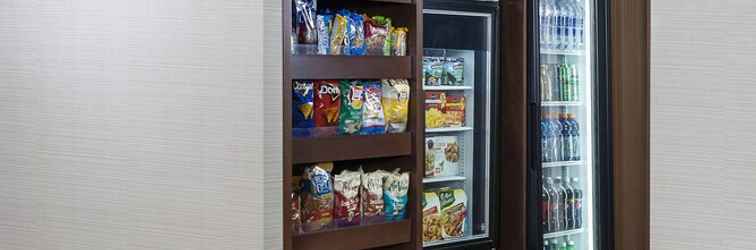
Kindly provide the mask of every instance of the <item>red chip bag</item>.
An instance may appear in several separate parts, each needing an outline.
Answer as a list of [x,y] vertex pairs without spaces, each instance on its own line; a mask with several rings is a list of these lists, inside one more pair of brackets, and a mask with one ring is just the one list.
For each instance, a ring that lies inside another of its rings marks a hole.
[[314,136],[319,137],[336,135],[338,126],[341,96],[338,81],[328,80],[315,81],[315,89],[314,104],[315,108],[314,113],[314,119],[315,123]]

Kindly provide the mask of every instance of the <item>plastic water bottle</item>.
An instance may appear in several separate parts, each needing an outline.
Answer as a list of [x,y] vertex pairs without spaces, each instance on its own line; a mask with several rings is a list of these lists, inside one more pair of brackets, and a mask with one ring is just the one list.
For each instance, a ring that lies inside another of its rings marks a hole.
[[559,121],[561,125],[562,145],[562,151],[560,151],[561,156],[560,160],[567,161],[571,159],[572,147],[573,146],[572,141],[572,125],[567,118],[567,114],[561,113],[559,116]]
[[566,42],[565,49],[575,49],[576,45],[575,38],[576,38],[575,34],[576,28],[576,21],[577,17],[576,12],[574,0],[564,0],[567,9],[567,13],[566,31],[565,29],[566,37]]
[[539,39],[540,45],[543,49],[544,48],[546,47],[547,35],[548,33],[546,32],[548,23],[548,19],[546,15],[546,4],[547,0],[544,0],[539,2],[539,35],[540,33]]
[[550,156],[550,143],[549,145],[550,137],[550,127],[548,121],[545,117],[542,117],[540,123],[541,134],[541,138],[542,162],[548,162],[552,161],[552,160]]
[[542,33],[544,37],[545,47],[548,48],[553,49],[555,44],[556,36],[555,38],[556,32],[556,20],[554,0],[544,0],[544,12],[542,24],[544,24],[544,33]]
[[576,47],[577,49],[581,49],[583,48],[584,40],[584,29],[585,31],[584,22],[585,17],[584,6],[584,2],[581,0],[575,0],[576,25]]

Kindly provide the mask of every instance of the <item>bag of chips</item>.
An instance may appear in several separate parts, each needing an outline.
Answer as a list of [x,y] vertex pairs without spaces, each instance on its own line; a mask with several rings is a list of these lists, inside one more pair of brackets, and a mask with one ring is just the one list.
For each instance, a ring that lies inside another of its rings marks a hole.
[[301,199],[300,194],[301,188],[300,184],[301,180],[301,176],[294,176],[292,177],[290,202],[291,206],[290,216],[290,220],[292,227],[292,231],[296,233],[301,232]]
[[354,134],[359,133],[362,123],[362,112],[364,100],[364,93],[363,84],[359,81],[342,80],[340,83],[340,88],[342,95],[341,102],[342,100],[339,122],[339,134]]
[[334,176],[335,205],[334,216],[334,222],[337,227],[341,227],[359,225],[361,220],[360,197],[361,179],[362,171],[354,171],[344,170],[339,174]]
[[293,82],[292,105],[293,122],[292,131],[294,137],[310,137],[312,134],[312,130],[315,126],[314,119],[314,105],[313,100],[314,96],[313,81],[302,81],[298,80]]
[[464,58],[447,58],[444,65],[445,78],[444,83],[447,85],[460,86],[464,84]]
[[405,79],[382,79],[383,91],[382,101],[385,119],[387,133],[400,133],[405,131],[407,123],[410,89],[409,82]]
[[331,32],[334,16],[333,14],[321,14],[317,16],[317,27],[318,37],[317,50],[317,54],[324,55],[329,54],[330,42],[330,38]]
[[364,26],[364,19],[363,15],[352,12],[349,12],[347,18],[348,16],[348,45],[349,51],[344,53],[348,55],[359,56],[366,54]]
[[405,218],[407,202],[408,202],[408,194],[410,178],[409,173],[410,172],[400,173],[398,169],[387,175],[384,181],[384,191],[385,215],[386,221],[399,221]]
[[344,51],[347,32],[347,18],[340,14],[336,14],[333,21],[331,30],[329,54],[334,55],[342,55]]
[[296,13],[294,22],[296,23],[295,27],[297,36],[298,43],[303,44],[315,44],[317,41],[317,32],[315,23],[317,6],[315,0],[294,0],[295,5]]
[[315,127],[313,131],[313,136],[318,137],[332,136],[337,135],[340,108],[341,96],[338,84],[336,81],[328,80],[320,80],[315,82],[315,96],[314,101],[315,109],[314,113]]
[[364,93],[365,101],[363,105],[362,115],[362,126],[360,132],[363,135],[385,134],[385,124],[384,113],[381,102],[382,96],[382,87],[380,82],[374,81],[368,81],[364,83]]
[[406,42],[408,29],[405,27],[398,27],[394,28],[391,34],[392,50],[392,56],[406,56],[407,50],[407,46]]
[[423,66],[424,84],[427,86],[438,86],[442,84],[442,78],[444,74],[444,59],[441,57],[423,57]]
[[320,163],[306,168],[303,175],[304,181],[301,194],[302,196],[302,229],[306,232],[310,232],[328,228],[332,225],[334,199],[332,179],[330,173],[333,167],[333,163]]
[[381,55],[386,56],[390,55],[391,48],[388,37],[389,37],[389,30],[391,26],[391,19],[383,16],[375,16],[371,18],[365,17],[365,37],[367,48],[367,55]]
[[446,99],[443,108],[444,106],[443,112],[446,118],[445,125],[448,127],[460,127],[464,125],[465,121],[465,99],[464,95],[460,93],[456,94],[450,93],[446,95]]
[[466,204],[467,202],[467,198],[463,189],[443,189],[438,192],[438,194],[441,206],[442,225],[442,235],[444,239],[454,238],[464,236],[465,221],[467,212]]
[[384,221],[384,212],[385,206],[383,198],[383,188],[384,178],[389,173],[381,170],[377,170],[372,172],[362,173],[361,180],[361,197],[363,221],[368,224],[379,223]]
[[437,241],[442,239],[442,225],[441,210],[439,199],[437,193],[430,191],[432,192],[424,192],[422,203],[423,213],[422,222],[423,242]]

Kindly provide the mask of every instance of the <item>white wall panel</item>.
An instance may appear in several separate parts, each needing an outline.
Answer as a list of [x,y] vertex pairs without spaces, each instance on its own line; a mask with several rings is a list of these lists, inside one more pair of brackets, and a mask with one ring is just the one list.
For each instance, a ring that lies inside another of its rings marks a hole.
[[[280,1],[204,0],[72,0],[50,1],[28,0],[0,0],[0,249],[280,249],[279,221],[266,218],[280,218],[280,189],[276,183],[280,176],[280,99],[266,98],[267,91],[280,98],[280,63],[273,59],[263,65],[263,58],[280,58]],[[266,200],[270,205],[278,210],[266,210]]]
[[653,249],[743,249],[756,249],[756,241],[753,236],[756,231],[756,128],[756,43],[756,2],[748,0],[721,1],[717,0],[669,1],[652,1],[651,101],[652,106],[651,119],[651,241]]

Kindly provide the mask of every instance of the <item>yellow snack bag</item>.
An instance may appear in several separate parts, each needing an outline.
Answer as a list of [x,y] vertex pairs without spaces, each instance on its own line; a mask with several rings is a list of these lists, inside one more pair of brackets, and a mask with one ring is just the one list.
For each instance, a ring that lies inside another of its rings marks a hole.
[[382,100],[387,133],[400,133],[405,131],[408,117],[408,111],[410,88],[408,81],[405,79],[384,79],[382,82],[383,93]]

